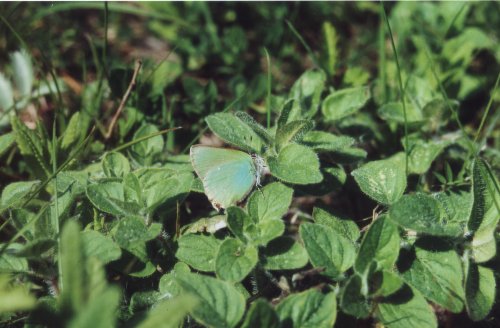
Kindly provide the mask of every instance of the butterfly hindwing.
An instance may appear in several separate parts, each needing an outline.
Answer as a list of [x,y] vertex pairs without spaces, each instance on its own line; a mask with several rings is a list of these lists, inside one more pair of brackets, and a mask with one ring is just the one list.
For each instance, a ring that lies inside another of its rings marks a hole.
[[248,154],[238,150],[226,149],[197,145],[191,147],[190,155],[193,166],[196,172],[202,181],[207,196],[216,209],[226,208],[235,204],[245,198],[252,189],[256,181],[256,169],[252,157]]

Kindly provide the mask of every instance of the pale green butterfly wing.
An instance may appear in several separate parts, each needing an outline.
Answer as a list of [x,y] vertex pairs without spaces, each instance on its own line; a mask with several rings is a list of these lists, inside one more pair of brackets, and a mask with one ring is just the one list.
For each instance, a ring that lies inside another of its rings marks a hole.
[[202,181],[206,194],[214,207],[219,210],[235,204],[245,198],[252,189],[256,181],[256,168],[253,159],[249,154],[236,150],[211,147],[199,145],[191,146],[190,155],[193,166],[196,172]]

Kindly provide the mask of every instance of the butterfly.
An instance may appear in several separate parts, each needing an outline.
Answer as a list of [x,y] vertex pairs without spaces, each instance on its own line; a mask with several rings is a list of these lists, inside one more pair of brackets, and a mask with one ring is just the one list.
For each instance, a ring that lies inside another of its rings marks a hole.
[[261,177],[265,166],[264,160],[259,155],[251,155],[239,150],[219,148],[200,145],[195,145],[190,148],[190,158],[195,171],[200,178],[204,187],[205,193],[215,209],[220,210],[236,204],[244,199],[251,191],[255,185],[259,186]]

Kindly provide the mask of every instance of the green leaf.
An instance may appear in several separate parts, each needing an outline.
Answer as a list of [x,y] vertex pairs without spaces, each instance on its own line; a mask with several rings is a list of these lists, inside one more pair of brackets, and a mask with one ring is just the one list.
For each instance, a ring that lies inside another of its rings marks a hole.
[[153,239],[158,236],[161,230],[161,224],[155,223],[148,228],[145,224],[142,218],[132,217],[127,217],[120,220],[113,230],[113,235],[116,242],[120,247],[127,250],[139,258],[143,262],[148,262],[148,257],[146,249],[146,242]]
[[136,327],[141,328],[178,328],[187,314],[194,309],[198,302],[195,297],[185,294],[187,295],[182,295],[175,298],[164,301],[156,305],[152,310],[148,311],[146,318]]
[[322,104],[321,109],[323,116],[329,121],[336,121],[353,114],[363,107],[371,97],[370,91],[368,87],[354,87],[356,88],[351,88],[335,91],[325,98]]
[[337,48],[337,44],[339,40],[339,36],[334,27],[330,22],[324,21],[322,25],[323,38],[325,42],[324,45],[324,56],[327,57],[323,60],[325,63],[326,69],[330,76],[335,76],[335,70],[337,62],[339,55],[339,51]]
[[[48,252],[52,251],[57,244],[55,240],[47,238],[43,238],[34,239],[29,241],[24,244],[22,248],[15,254],[19,257],[29,258],[34,259],[38,259],[45,256]],[[2,261],[0,258],[0,262]],[[27,263],[26,266],[27,269]]]
[[294,107],[295,99],[287,99],[282,106],[279,116],[277,119],[276,124],[276,125],[279,129],[289,122],[289,120],[292,110]]
[[[147,166],[153,164],[155,160],[155,156],[163,151],[164,143],[163,137],[161,135],[157,135],[146,140],[133,144],[129,149],[129,153],[131,157],[139,164]],[[146,124],[139,128],[134,134],[133,141],[150,135],[159,131],[155,125],[150,124]]]
[[427,129],[434,132],[440,128],[446,126],[452,116],[452,111],[450,111],[450,106],[453,110],[453,112],[458,110],[460,103],[455,100],[450,100],[446,101],[442,99],[434,99],[426,104],[423,108],[423,112]]
[[278,315],[273,308],[268,302],[263,299],[258,299],[251,304],[241,328],[253,328],[257,327],[274,328],[280,328],[280,324]]
[[283,221],[280,219],[271,219],[259,221],[256,219],[250,217],[243,209],[236,207],[231,207],[227,209],[227,223],[229,228],[242,242],[260,246],[264,246],[271,240],[282,235],[285,228]]
[[13,207],[20,204],[24,199],[27,196],[36,189],[36,188],[40,183],[40,181],[27,181],[23,182],[16,182],[8,184],[3,190],[1,196],[0,209],[5,209],[9,207]]
[[209,272],[215,271],[216,256],[222,242],[210,235],[209,236],[192,234],[182,235],[178,240],[178,249],[175,255],[180,260],[186,263],[197,270]]
[[171,210],[175,208],[176,202],[181,201],[189,194],[194,177],[191,171],[178,171],[170,169],[145,168],[135,172],[135,174],[139,179],[141,191],[141,197],[145,203],[146,211],[151,214],[158,208],[165,210]]
[[353,274],[349,279],[341,292],[340,299],[340,306],[342,311],[357,318],[365,318],[369,317],[371,305],[364,295],[362,293],[362,278],[356,274]]
[[296,196],[323,196],[327,194],[335,191],[339,191],[346,184],[347,176],[343,167],[339,165],[329,167],[321,167],[320,171],[323,176],[323,179],[320,183],[296,186],[295,189]]
[[430,142],[426,143],[420,140],[410,147],[409,161],[408,166],[409,173],[416,174],[422,174],[426,173],[429,169],[432,163],[443,150],[447,143]]
[[343,164],[352,165],[359,162],[363,160],[367,157],[367,152],[360,148],[351,147],[347,147],[342,150],[330,153],[329,156],[331,160],[339,164]]
[[242,241],[247,242],[256,238],[257,238],[257,233],[255,225],[252,219],[244,210],[239,207],[232,206],[226,209],[227,217],[227,224],[232,233]]
[[468,224],[468,229],[473,233],[472,248],[472,256],[476,263],[486,262],[496,255],[496,244],[494,236],[500,216],[500,198],[499,183],[485,161],[478,159],[473,163],[472,192],[474,197],[473,202],[471,215]]
[[254,129],[241,119],[233,114],[227,113],[216,113],[205,118],[205,119],[209,127],[215,135],[226,142],[243,150],[249,153],[255,153],[260,154],[263,152],[266,141],[259,136],[254,130]]
[[27,259],[17,256],[19,252],[24,247],[20,244],[16,243],[9,245],[4,254],[0,258],[0,273],[14,273],[23,272],[27,271],[29,267]]
[[360,232],[358,227],[356,223],[352,220],[347,219],[339,216],[334,215],[320,208],[315,207],[312,214],[314,221],[319,224],[327,226],[333,229],[337,233],[355,243],[360,237]]
[[308,70],[300,76],[298,80],[295,82],[290,91],[290,97],[296,100],[288,121],[292,121],[298,119],[307,119],[312,117],[318,112],[322,92],[323,92],[326,80],[326,76],[323,70]]
[[232,232],[243,242],[250,242],[256,245],[264,246],[271,240],[282,235],[285,228],[282,217],[287,211],[292,199],[293,190],[280,183],[271,183],[262,189],[253,193],[250,197],[247,206],[250,216],[240,208],[234,207],[227,208],[227,219],[228,225]]
[[299,328],[328,328],[333,327],[335,322],[337,313],[336,308],[336,295],[332,292],[324,294],[314,289],[311,289],[304,292],[290,295],[277,305],[276,310],[282,323],[285,323],[287,327]]
[[[15,141],[15,136],[13,132],[8,132],[10,133],[6,133],[0,136],[0,157],[8,151],[13,145]],[[0,111],[0,115],[4,115],[1,113]],[[0,92],[1,94],[1,89]],[[0,124],[1,126],[1,122]]]
[[76,145],[82,140],[84,135],[86,131],[81,128],[82,120],[79,112],[75,112],[71,117],[62,137],[61,142],[61,152],[71,152]]
[[344,278],[344,272],[352,266],[354,262],[356,249],[353,243],[348,239],[327,226],[309,223],[303,223],[300,227],[300,235],[303,241],[311,262],[314,267],[324,267],[326,271],[322,272],[333,279],[340,280]]
[[275,182],[267,185],[259,191],[255,191],[249,198],[247,204],[247,208],[250,216],[260,222],[277,219],[281,219],[287,212],[292,200],[293,190],[279,182]]
[[165,88],[171,83],[175,81],[181,74],[183,72],[182,65],[180,62],[169,60],[164,60],[155,67],[151,77],[151,89],[150,94],[151,96],[160,95],[164,92]]
[[182,289],[176,279],[177,275],[182,275],[190,273],[190,269],[188,265],[183,262],[177,262],[174,267],[172,271],[162,276],[159,283],[159,292],[160,294],[159,299],[168,299],[176,297],[180,295],[182,291]]
[[82,241],[83,251],[86,257],[88,258],[93,256],[100,260],[104,265],[112,261],[119,259],[121,256],[121,250],[119,246],[110,238],[106,237],[97,231],[90,230],[82,232]]
[[405,157],[403,153],[399,153],[385,160],[372,161],[355,170],[351,173],[360,188],[366,195],[380,203],[388,205],[392,204],[402,197],[407,185],[405,170]]
[[218,277],[224,280],[234,282],[238,282],[244,279],[248,275],[258,262],[258,250],[252,245],[246,245],[237,239],[229,238],[224,240],[220,246],[217,255],[215,265],[215,270]]
[[48,153],[46,145],[48,143],[46,135],[41,134],[34,130],[29,129],[16,115],[11,116],[11,124],[14,135],[15,135],[16,143],[21,153],[27,161],[28,167],[33,173],[36,176],[40,178],[44,178],[50,175]]
[[282,127],[279,127],[276,133],[275,144],[276,142],[276,148],[278,152],[285,146],[291,143],[300,142],[304,136],[307,132],[314,128],[314,121],[306,120],[297,120],[288,123]]
[[128,307],[130,312],[134,314],[138,314],[142,311],[146,311],[159,301],[160,293],[155,290],[146,290],[134,292],[130,298],[130,302]]
[[384,269],[391,270],[398,257],[400,239],[397,226],[393,223],[384,215],[375,220],[370,226],[369,230],[365,235],[359,249],[354,267],[356,271],[362,275],[366,274],[372,262],[376,262],[378,269]]
[[245,112],[241,111],[238,111],[233,114],[239,119],[253,129],[254,132],[264,141],[266,145],[269,145],[272,141],[272,137],[266,129],[260,124],[254,120],[254,118]]
[[466,226],[469,219],[472,207],[472,193],[464,190],[465,189],[454,188],[441,192],[433,193],[432,196],[439,201],[444,210],[449,222],[453,222],[453,224],[459,226],[457,233],[461,234],[465,230],[465,226]]
[[316,153],[309,148],[298,144],[289,144],[282,149],[278,155],[278,157],[269,157],[267,160],[271,174],[277,178],[286,182],[294,184],[310,184],[320,182],[323,178],[319,168],[321,167]]
[[399,290],[403,287],[404,283],[400,276],[393,272],[383,270],[385,271],[377,271],[370,275],[368,283],[370,287],[370,295],[376,297],[386,297],[391,295]]
[[463,280],[462,267],[461,261],[457,253],[440,240],[430,239],[419,239],[411,251],[404,251],[398,264],[399,271],[406,282],[418,290],[428,299],[455,313],[459,313],[463,310],[464,292],[462,284]]
[[302,143],[307,146],[312,148],[315,152],[341,152],[345,151],[345,148],[352,146],[355,140],[353,138],[346,136],[338,136],[327,132],[319,131],[310,131],[303,137]]
[[263,256],[263,265],[266,270],[288,270],[302,268],[308,263],[308,256],[306,251],[303,246],[290,237],[282,236],[271,241],[261,252]]
[[[401,102],[390,102],[385,104],[377,110],[377,114],[384,120],[401,124],[405,123],[403,106]],[[405,107],[406,107],[406,117],[408,124],[420,123],[424,121],[424,118],[421,110],[411,104],[407,103]]]
[[100,210],[107,213],[118,216],[132,216],[139,215],[140,207],[138,203],[125,201],[125,193],[123,185],[121,183],[113,181],[102,181],[88,186],[86,190],[86,194],[88,198],[95,207]]
[[493,307],[495,302],[496,288],[495,274],[493,270],[471,262],[470,261],[467,273],[466,271],[465,288],[465,303],[467,312],[473,321],[479,321],[485,319]]
[[495,43],[487,34],[480,29],[475,27],[468,27],[461,31],[457,36],[446,41],[443,46],[442,54],[449,62],[452,65],[459,63],[465,67],[469,65],[477,49],[488,49],[493,47]]
[[431,307],[426,301],[424,297],[416,290],[404,284],[403,287],[396,292],[383,299],[376,308],[376,317],[388,328],[432,328],[437,327],[437,321]]
[[8,275],[0,275],[0,314],[11,312],[24,311],[30,310],[35,307],[36,303],[36,299],[33,295],[29,294],[29,289],[24,285],[14,285],[8,280],[10,280]]
[[192,312],[192,316],[200,323],[209,327],[215,327],[219,328],[230,327],[235,327],[243,316],[245,309],[245,300],[242,294],[234,287],[229,283],[211,277],[189,273],[176,278],[178,282],[182,287],[184,291],[198,298],[199,303]]
[[78,223],[72,220],[67,221],[62,230],[61,237],[61,256],[59,260],[61,261],[61,270],[63,274],[61,278],[61,286],[63,286],[62,292],[60,296],[60,303],[63,310],[69,311],[69,313],[76,313],[84,306],[85,288],[84,284],[85,274],[84,276],[85,270],[82,270],[82,264],[84,264],[84,256],[82,250],[80,230]]
[[120,178],[124,176],[130,172],[130,164],[127,158],[123,154],[116,152],[113,152],[105,154],[102,160],[102,164],[103,170],[106,176],[111,178],[116,177]]
[[422,193],[418,193],[410,195],[405,195],[389,209],[389,218],[405,228],[413,230],[422,233],[437,236],[458,236],[462,234],[464,229],[463,225],[464,223],[457,220],[457,217],[449,217],[439,200],[430,195]]

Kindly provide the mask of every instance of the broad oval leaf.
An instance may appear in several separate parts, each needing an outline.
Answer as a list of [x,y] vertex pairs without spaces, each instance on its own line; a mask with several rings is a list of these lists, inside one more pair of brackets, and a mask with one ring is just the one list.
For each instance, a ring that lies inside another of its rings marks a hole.
[[463,284],[462,263],[457,253],[445,245],[440,240],[430,239],[421,239],[415,244],[414,249],[404,252],[398,262],[399,271],[406,282],[421,292],[425,297],[447,309],[455,313],[460,313],[463,308],[465,295],[464,294]]
[[221,243],[221,241],[210,235],[209,236],[192,234],[188,234],[181,236],[178,240],[178,249],[175,255],[180,260],[188,264],[196,270],[211,272],[215,271],[215,266],[216,256]]
[[336,320],[337,310],[336,298],[335,293],[332,292],[324,294],[314,289],[311,289],[304,292],[296,294],[293,294],[284,299],[276,308],[276,310],[281,321],[286,327],[297,328],[331,328]]
[[15,205],[20,203],[29,193],[34,191],[38,185],[39,185],[40,181],[25,181],[21,182],[16,182],[8,184],[2,191],[1,198],[0,207],[0,211],[9,207],[15,206]]
[[307,132],[314,128],[314,121],[306,120],[297,120],[286,124],[282,127],[278,128],[275,139],[276,147],[278,151],[288,144],[301,141]]
[[290,144],[286,146],[279,152],[278,157],[269,157],[267,160],[272,175],[283,181],[294,184],[310,184],[320,182],[323,178],[321,173],[319,160],[315,152],[309,148],[298,144]]
[[[129,153],[132,158],[138,163],[142,165],[150,165],[155,161],[155,156],[162,152],[164,145],[164,141],[162,135],[157,135],[147,139],[134,144],[129,148]],[[134,134],[133,140],[138,140],[144,137],[149,136],[159,131],[155,125],[150,124],[146,124],[139,128]]]
[[405,284],[399,290],[385,298],[377,305],[375,314],[378,319],[383,323],[385,327],[392,328],[434,328],[438,326],[436,318],[431,307],[420,293],[419,291]]
[[231,284],[211,277],[190,273],[183,275],[178,275],[176,279],[184,291],[194,296],[200,301],[191,313],[194,318],[199,322],[209,327],[223,328],[228,327],[228,328],[235,327],[243,316],[245,308],[245,301],[244,296]]
[[100,210],[107,213],[118,216],[136,216],[140,214],[140,207],[138,203],[125,201],[125,193],[123,185],[121,183],[114,181],[101,181],[101,182],[87,186],[86,193],[88,198],[95,207]]
[[[10,133],[5,133],[0,136],[0,157],[10,149],[14,144],[15,140],[15,136],[13,132],[8,132]],[[0,126],[3,124],[1,123],[2,119],[0,119]],[[6,119],[8,119],[8,116],[5,116]],[[0,86],[0,93],[2,92]],[[0,115],[5,115],[3,114],[2,114],[0,111]],[[1,105],[0,103],[0,107],[1,109]]]
[[248,275],[258,262],[258,250],[252,245],[246,245],[234,238],[225,239],[220,246],[217,255],[215,265],[215,269],[217,276],[224,280],[234,282],[238,282],[244,279]]
[[110,238],[105,236],[98,232],[93,230],[90,230],[82,232],[82,241],[83,251],[86,257],[95,257],[100,260],[104,265],[112,261],[119,259],[121,255],[121,250],[119,246]]
[[290,97],[296,100],[289,116],[289,121],[300,119],[307,119],[313,117],[317,112],[319,108],[319,104],[326,80],[326,76],[323,70],[308,70],[299,77],[292,87],[290,93]]
[[497,189],[500,184],[484,160],[479,159],[474,162],[473,167],[472,185],[473,201],[472,210],[468,225],[469,230],[473,232],[472,251],[472,256],[476,263],[486,262],[496,255],[496,243],[494,235],[500,216],[500,190]]
[[300,227],[300,235],[303,241],[311,262],[314,267],[325,267],[324,274],[334,279],[344,279],[344,272],[352,266],[354,262],[356,249],[352,242],[329,227],[318,224],[304,223]]
[[457,221],[449,217],[442,205],[436,198],[424,193],[418,193],[410,195],[405,195],[389,209],[389,218],[405,228],[413,230],[422,233],[437,236],[460,236],[463,232],[463,222]]
[[350,240],[354,243],[358,240],[360,236],[360,232],[358,226],[354,221],[340,216],[334,215],[320,208],[315,207],[312,214],[315,222],[327,226],[331,228],[339,234],[346,238]]
[[363,107],[371,97],[370,90],[368,87],[354,87],[356,88],[351,88],[335,91],[325,98],[322,104],[321,109],[323,116],[329,121],[336,121],[353,114]]
[[354,273],[349,279],[342,289],[340,296],[340,306],[342,311],[357,318],[365,318],[369,316],[370,312],[371,305],[368,299],[363,295],[362,290],[362,278],[358,275]]
[[103,158],[102,163],[103,170],[107,177],[122,177],[130,172],[130,164],[127,158],[123,154],[116,152],[111,152],[105,154]]
[[447,143],[430,142],[426,143],[421,141],[419,141],[411,147],[408,166],[409,173],[418,174],[422,174],[426,173],[429,169],[432,163],[443,150]]
[[237,147],[249,153],[254,153],[261,154],[266,143],[248,124],[238,117],[230,113],[216,113],[205,118],[205,119],[211,131],[221,139],[228,143]]
[[264,268],[268,270],[288,270],[302,268],[308,263],[308,258],[307,253],[303,246],[290,237],[282,236],[271,241],[262,251]]
[[470,263],[466,274],[465,287],[465,301],[467,312],[472,320],[477,321],[484,320],[491,310],[495,302],[496,286],[495,274],[492,269],[481,266],[474,263]]
[[155,223],[148,227],[145,224],[143,218],[133,217],[127,217],[120,220],[117,225],[113,229],[113,235],[115,240],[119,246],[127,250],[139,258],[142,262],[148,262],[148,255],[146,249],[146,242],[153,239],[160,234],[161,228],[161,224]]
[[375,220],[371,225],[364,237],[358,252],[354,266],[357,272],[363,275],[367,272],[372,262],[376,262],[379,269],[384,269],[391,270],[398,257],[400,240],[397,226],[393,223],[384,215]]
[[251,304],[241,328],[254,328],[258,327],[273,328],[280,328],[280,323],[279,318],[273,307],[266,301],[262,299],[258,299]]
[[275,182],[267,185],[263,188],[252,193],[248,200],[247,207],[249,213],[252,218],[258,222],[262,222],[267,220],[280,219],[285,215],[292,201],[293,190],[279,182]]
[[137,328],[156,328],[160,327],[165,328],[178,328],[182,323],[187,314],[196,306],[198,302],[196,298],[190,295],[181,295],[181,296],[161,302],[148,312],[145,319],[141,321]]
[[302,140],[302,144],[312,148],[314,151],[321,152],[344,152],[346,148],[352,146],[355,140],[354,138],[346,136],[338,136],[327,132],[321,131],[311,131],[306,134]]
[[[401,124],[405,123],[403,106],[401,102],[390,102],[385,104],[377,110],[378,115],[384,120]],[[409,124],[419,123],[424,120],[423,115],[421,110],[414,106],[410,103],[405,103],[406,111],[406,119]]]
[[403,194],[406,188],[407,184],[405,169],[405,157],[403,153],[399,153],[387,159],[369,162],[365,164],[351,173],[361,190],[371,198],[380,203],[388,205],[395,203]]

